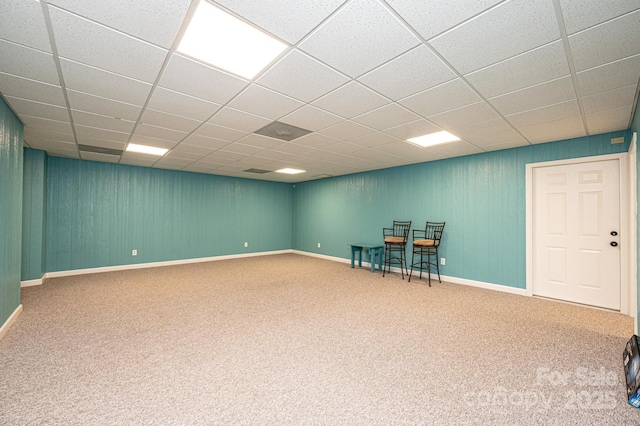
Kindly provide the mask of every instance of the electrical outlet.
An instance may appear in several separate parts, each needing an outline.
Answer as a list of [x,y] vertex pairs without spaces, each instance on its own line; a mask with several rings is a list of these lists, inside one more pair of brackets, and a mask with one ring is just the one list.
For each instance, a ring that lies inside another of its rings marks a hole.
[[245,248],[248,247],[248,242],[244,242],[244,246]]
[[321,246],[320,242],[319,244],[318,242],[317,247],[320,248]]
[[134,249],[132,251],[132,256],[137,256],[137,251],[138,250]]
[[445,258],[441,258],[440,263],[441,261],[441,265],[446,265],[446,260]]

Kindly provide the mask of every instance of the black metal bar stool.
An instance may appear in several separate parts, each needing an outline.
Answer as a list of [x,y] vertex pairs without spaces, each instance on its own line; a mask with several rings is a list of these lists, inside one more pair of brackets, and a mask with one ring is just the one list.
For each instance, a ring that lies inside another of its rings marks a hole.
[[[438,280],[441,282],[439,270],[438,253],[438,249],[441,240],[445,222],[427,222],[424,230],[413,230],[413,236],[412,263],[408,281],[410,282],[414,268],[420,268],[420,273],[419,277],[421,280],[422,272],[425,268],[428,273],[429,286],[431,286],[431,267],[435,265],[438,275]],[[416,262],[416,256],[419,256],[419,260]]]
[[383,233],[385,248],[383,267],[383,277],[386,272],[391,272],[391,263],[399,263],[403,280],[405,269],[408,272],[405,253],[409,232],[411,225],[411,221],[393,221],[393,228],[383,228]]

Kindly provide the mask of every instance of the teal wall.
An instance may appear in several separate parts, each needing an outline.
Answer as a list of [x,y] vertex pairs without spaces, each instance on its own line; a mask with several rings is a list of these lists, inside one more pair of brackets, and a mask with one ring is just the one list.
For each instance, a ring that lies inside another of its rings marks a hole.
[[0,328],[20,305],[21,246],[22,208],[23,162],[23,125],[12,112],[2,98],[0,98]]
[[46,190],[46,174],[47,156],[44,151],[25,148],[24,155],[23,205],[22,252],[22,272],[21,276],[23,281],[41,279],[45,272],[45,254]]
[[[393,220],[413,220],[412,229],[423,228],[426,220],[446,222],[440,255],[446,258],[446,266],[441,266],[441,273],[454,277],[521,288],[526,286],[526,257],[525,165],[530,163],[588,156],[627,152],[631,134],[627,131],[605,134],[463,157],[338,177],[296,184],[294,190],[294,249],[350,259],[349,242],[382,242],[382,227],[390,226]],[[610,138],[625,135],[626,144],[611,145]]]
[[[47,160],[46,240],[46,272],[110,266],[290,249],[292,244],[292,193],[290,184],[242,179],[52,157]],[[130,253],[135,248],[139,254],[135,257]],[[248,248],[242,247],[245,241],[250,243]]]

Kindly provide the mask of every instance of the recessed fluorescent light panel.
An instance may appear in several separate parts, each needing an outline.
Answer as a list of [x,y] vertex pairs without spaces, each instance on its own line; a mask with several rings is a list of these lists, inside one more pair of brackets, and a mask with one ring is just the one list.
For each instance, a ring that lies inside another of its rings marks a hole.
[[277,173],[294,174],[304,173],[306,171],[304,170],[295,169],[289,168],[282,168],[284,169],[276,170]]
[[160,156],[164,155],[168,150],[168,149],[161,148],[149,146],[135,144],[129,143],[125,151],[132,152],[141,153]]
[[408,139],[408,141],[414,144],[418,145],[422,147],[427,147],[446,143],[460,140],[460,138],[446,131],[441,131],[434,133],[425,135],[413,138]]
[[195,58],[243,77],[251,79],[286,49],[287,45],[213,5],[205,0],[201,0],[190,22],[177,50]]

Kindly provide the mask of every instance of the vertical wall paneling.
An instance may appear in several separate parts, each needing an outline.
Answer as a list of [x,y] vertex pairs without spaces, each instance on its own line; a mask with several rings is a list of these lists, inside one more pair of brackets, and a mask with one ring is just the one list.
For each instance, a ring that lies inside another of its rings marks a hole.
[[22,270],[21,277],[22,281],[41,279],[45,271],[45,248],[46,176],[46,155],[44,151],[24,148],[23,210],[22,257]]
[[[292,245],[292,190],[289,184],[200,174],[77,160],[54,157],[48,157],[47,162],[46,271],[48,272],[248,253],[290,249]],[[137,250],[138,256],[132,256],[132,249]],[[249,242],[249,248],[242,246],[245,241]]]
[[[440,268],[443,275],[525,289],[526,280],[526,258],[525,165],[529,163],[587,156],[626,152],[631,137],[628,131],[600,135],[412,165],[295,184],[294,193],[294,249],[344,258],[350,258],[348,243],[358,241],[382,241],[382,228],[391,224],[394,219],[413,221],[412,229],[423,227],[426,220],[447,222],[439,255],[446,258],[446,265]],[[611,145],[610,138],[625,135],[626,144]]]
[[0,328],[20,305],[21,250],[22,242],[23,152],[23,125],[12,112],[2,98],[0,98]]

